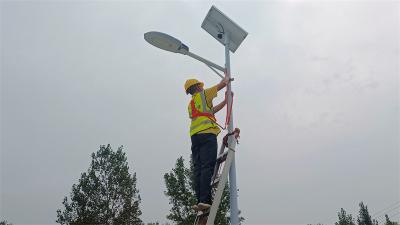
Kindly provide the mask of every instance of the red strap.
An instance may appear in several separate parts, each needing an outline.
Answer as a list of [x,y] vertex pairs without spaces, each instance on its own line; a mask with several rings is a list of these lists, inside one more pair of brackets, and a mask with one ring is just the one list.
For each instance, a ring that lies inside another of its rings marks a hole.
[[227,109],[226,116],[225,127],[227,127],[228,123],[229,125],[232,110],[233,102],[233,95],[232,98],[231,104],[229,110],[227,106]]
[[208,118],[214,122],[223,130],[225,130],[227,127],[230,121],[231,114],[232,110],[233,102],[233,97],[232,95],[232,100],[231,104],[229,108],[227,106],[227,113],[226,117],[225,126],[223,127],[219,124],[216,121],[216,119],[214,115],[210,113],[204,112],[199,112],[195,106],[193,98],[191,101],[192,117],[192,118],[201,117],[199,116],[204,116]]
[[239,128],[235,128],[233,132],[226,134],[223,139],[223,143],[225,147],[228,147],[228,137],[232,135],[234,135],[235,138],[237,142],[238,145],[239,143],[238,139],[240,138],[239,134],[240,136],[240,130]]
[[196,107],[195,106],[193,98],[191,101],[192,117],[192,118],[196,118],[202,116],[208,117],[211,120],[215,122],[216,120],[215,116],[214,115],[210,113],[202,112],[198,111]]

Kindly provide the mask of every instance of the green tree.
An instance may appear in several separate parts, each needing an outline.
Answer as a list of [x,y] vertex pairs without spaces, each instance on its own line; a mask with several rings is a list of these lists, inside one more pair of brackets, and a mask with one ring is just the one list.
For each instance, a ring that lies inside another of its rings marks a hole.
[[355,225],[354,221],[351,214],[347,215],[345,210],[342,207],[341,210],[338,214],[339,221],[334,223],[336,224],[334,225]]
[[[190,160],[190,168],[185,167],[184,160],[182,156],[176,160],[175,168],[173,168],[171,172],[165,174],[164,177],[166,188],[165,195],[169,197],[169,202],[172,206],[170,212],[166,218],[174,222],[178,225],[182,225],[193,224],[196,216],[194,211],[190,208],[197,202],[195,195],[194,181],[192,173],[193,169],[193,165]],[[215,220],[215,224],[224,225],[229,224],[229,219],[228,215],[229,209],[229,190],[227,185],[224,190],[223,194],[217,215]],[[245,219],[241,217],[240,220],[242,221]]]
[[399,223],[395,222],[390,221],[390,220],[387,214],[385,214],[385,216],[386,220],[385,225],[399,225],[397,224]]
[[378,225],[378,222],[376,220],[372,220],[370,215],[369,214],[367,206],[362,202],[359,205],[360,207],[358,219],[357,218],[358,225]]
[[12,223],[10,223],[5,220],[1,221],[0,220],[0,225],[12,225]]
[[64,210],[57,210],[57,223],[64,224],[118,224],[141,225],[143,221],[138,217],[142,214],[139,205],[141,200],[138,189],[136,187],[136,173],[130,174],[126,156],[123,150],[123,146],[119,147],[117,151],[113,151],[109,144],[106,146],[101,146],[97,152],[92,154],[92,160],[89,168],[87,172],[82,173],[78,183],[73,185],[70,195],[71,202],[66,196],[63,201]]

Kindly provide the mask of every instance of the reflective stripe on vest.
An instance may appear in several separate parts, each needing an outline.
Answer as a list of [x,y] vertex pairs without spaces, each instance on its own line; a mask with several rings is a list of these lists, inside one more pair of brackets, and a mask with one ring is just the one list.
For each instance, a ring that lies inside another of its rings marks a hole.
[[[212,111],[212,108],[208,107],[207,105],[205,96],[204,91],[196,93],[192,97],[192,99],[188,107],[189,117],[192,119],[190,129],[190,136],[204,130],[211,128],[218,127],[216,123],[215,122],[215,118]],[[192,103],[194,106],[194,111],[192,108]]]

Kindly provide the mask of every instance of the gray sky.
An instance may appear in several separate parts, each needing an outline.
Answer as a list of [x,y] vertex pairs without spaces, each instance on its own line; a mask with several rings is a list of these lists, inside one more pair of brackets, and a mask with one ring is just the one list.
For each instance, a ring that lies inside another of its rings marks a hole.
[[[190,154],[189,125],[186,106],[189,100],[183,89],[184,79],[196,77],[211,86],[220,80],[207,67],[187,57],[162,51],[146,43],[142,37],[145,32],[154,30],[168,33],[184,41],[193,52],[223,65],[224,48],[199,26],[211,6],[215,5],[250,33],[231,59],[235,93],[234,114],[235,124],[243,130],[236,158],[239,193],[239,205],[247,224],[277,224],[334,223],[341,206],[356,217],[359,202],[364,201],[369,207],[371,214],[400,201],[399,134],[399,88],[400,2],[323,1],[255,2],[123,2],[67,1],[63,2],[1,1],[1,182],[0,217],[16,224],[53,224],[64,196],[69,194],[72,186],[89,166],[91,153],[97,151],[100,145],[111,143],[114,149],[124,144],[132,172],[137,172],[144,222],[164,221],[169,208],[163,177],[174,165],[176,159],[182,154],[187,160]],[[388,215],[400,212],[399,207]],[[222,121],[225,114],[217,116]]]

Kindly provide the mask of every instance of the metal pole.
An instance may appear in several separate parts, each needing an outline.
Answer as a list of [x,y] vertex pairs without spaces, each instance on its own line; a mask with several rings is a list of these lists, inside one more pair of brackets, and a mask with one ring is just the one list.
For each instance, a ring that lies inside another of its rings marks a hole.
[[[233,158],[231,166],[229,175],[230,197],[230,225],[239,225],[239,219],[237,195],[236,175],[235,160],[233,153]],[[229,42],[230,40],[229,33],[225,33],[225,59],[226,63],[225,64],[226,72],[231,79],[230,61]],[[228,103],[227,104],[228,109],[230,109],[232,104],[231,83],[228,83],[227,88]],[[228,144],[229,148],[235,149],[236,143],[234,136],[229,136]],[[233,114],[232,109],[230,116],[230,120],[228,126],[228,131],[230,134],[233,130]]]
[[209,66],[219,70],[223,72],[224,70],[224,68],[212,62],[197,55],[191,52],[188,52],[185,54],[191,57],[204,63]]
[[212,67],[208,65],[207,65],[210,69],[216,73],[217,75],[223,79],[224,79],[224,76],[222,75],[216,70]]

